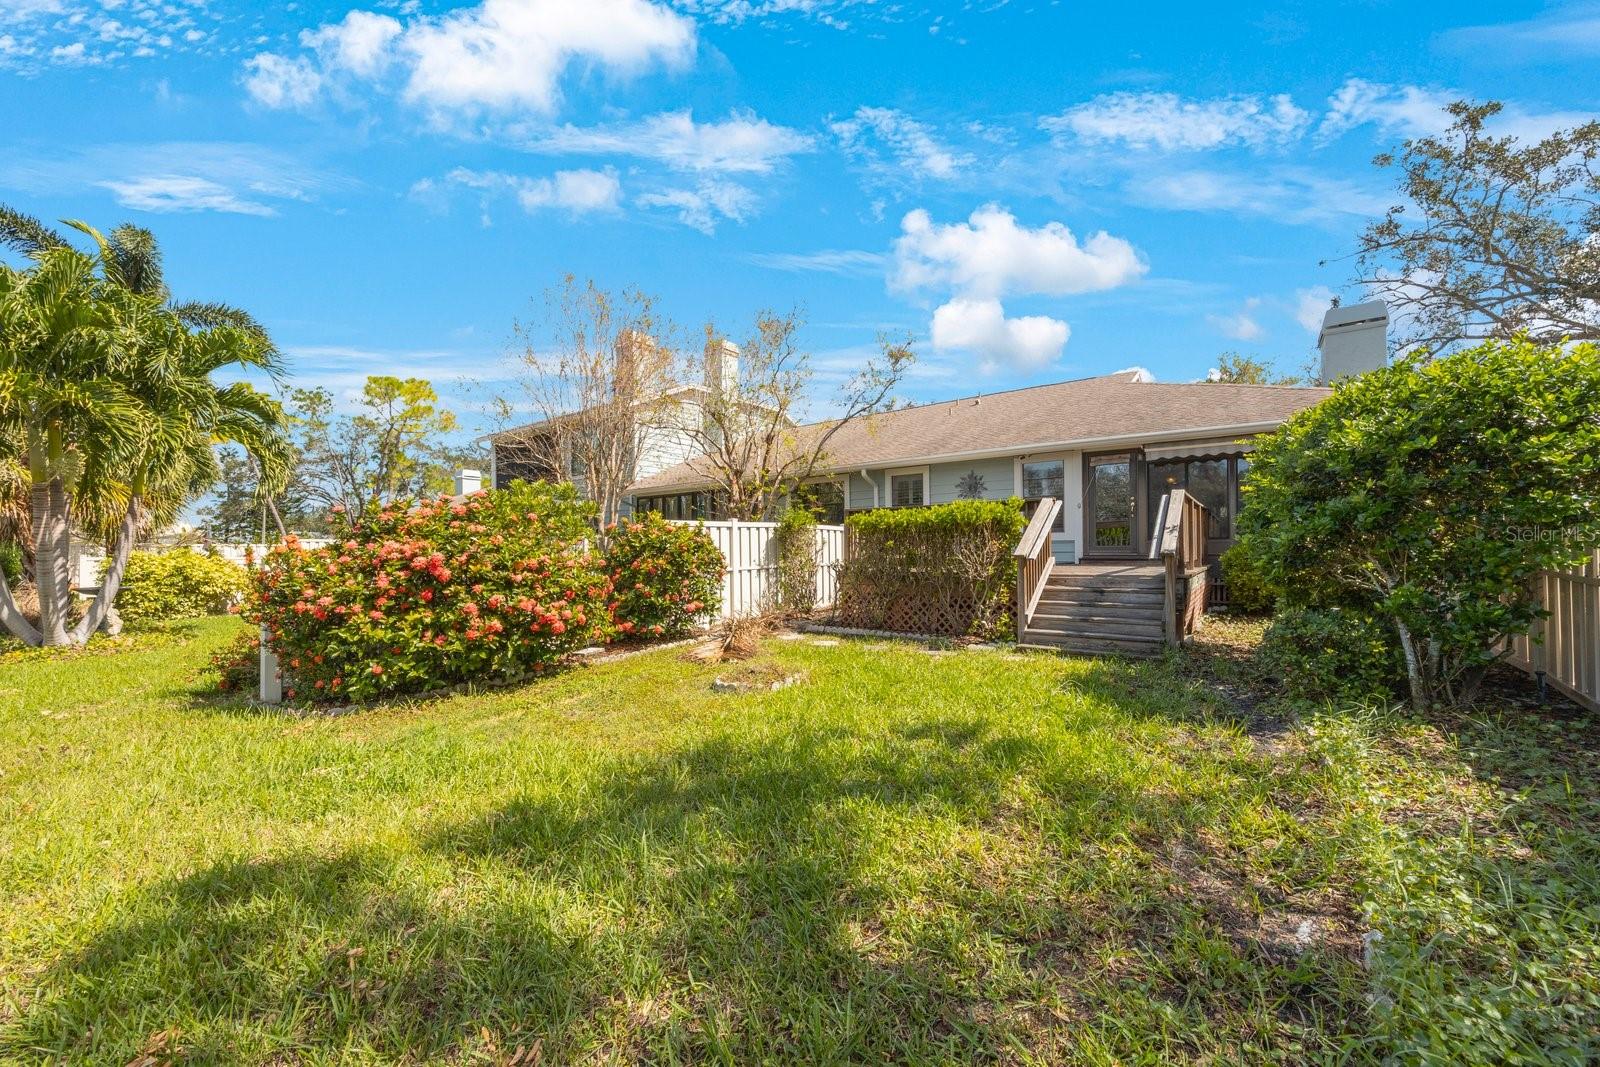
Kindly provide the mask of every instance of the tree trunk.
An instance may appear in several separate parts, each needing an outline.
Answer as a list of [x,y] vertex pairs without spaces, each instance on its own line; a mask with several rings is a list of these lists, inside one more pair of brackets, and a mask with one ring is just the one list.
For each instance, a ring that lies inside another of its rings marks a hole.
[[31,487],[32,524],[36,558],[35,573],[40,612],[40,644],[49,647],[69,644],[66,622],[70,608],[70,580],[67,555],[63,548],[62,531],[69,528],[64,510],[65,493],[61,490],[59,476],[45,481],[35,481]]
[[26,644],[36,647],[41,643],[41,633],[23,615],[16,605],[3,571],[0,571],[0,625]]
[[1428,711],[1431,704],[1431,693],[1413,636],[1405,625],[1397,620],[1395,624],[1398,632],[1406,665],[1412,705],[1414,710],[1420,713]]
[[110,561],[101,584],[100,592],[70,636],[72,644],[82,646],[98,630],[113,608],[132,548],[136,540],[141,519],[142,499],[138,492],[130,496],[127,512],[120,525]]

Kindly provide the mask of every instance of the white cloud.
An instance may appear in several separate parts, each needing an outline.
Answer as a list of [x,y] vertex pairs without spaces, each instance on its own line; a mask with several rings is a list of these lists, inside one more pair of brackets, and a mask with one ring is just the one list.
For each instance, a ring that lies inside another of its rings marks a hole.
[[[861,106],[850,119],[833,122],[830,127],[846,152],[877,169],[892,166],[894,171],[937,180],[950,180],[974,162],[971,155],[958,152],[940,143],[926,125],[894,109]],[[878,147],[880,143],[892,159],[885,161]]]
[[980,353],[987,361],[1024,369],[1043,367],[1059,358],[1070,335],[1070,328],[1066,322],[1044,316],[1007,317],[998,299],[974,299],[957,297],[935,309],[931,326],[932,344],[939,350],[962,350]]
[[1547,63],[1553,56],[1587,57],[1600,55],[1600,8],[1592,4],[1560,6],[1527,20],[1500,24],[1465,27],[1445,32],[1443,42],[1452,49],[1470,54],[1477,61],[1517,61],[1529,59]]
[[[598,212],[613,212],[619,209],[622,196],[621,184],[615,172],[584,169],[559,171],[548,177],[536,178],[496,171],[479,171],[457,167],[445,176],[445,184],[476,190],[488,196],[508,193],[514,196],[523,210],[531,214],[546,209],[559,209],[575,216]],[[413,194],[424,198],[438,191],[435,183],[426,179],[413,186]]]
[[788,156],[813,150],[814,139],[795,130],[771,123],[750,113],[734,113],[722,121],[697,123],[689,111],[661,113],[636,122],[586,128],[567,125],[535,136],[523,146],[530,150],[554,154],[625,154],[656,160],[678,170],[701,172],[767,174]]
[[1100,231],[1082,243],[1059,221],[1034,229],[1019,225],[1015,217],[995,204],[976,209],[965,223],[935,224],[925,210],[912,211],[902,220],[902,235],[895,242],[892,287],[905,291],[937,290],[952,294],[934,313],[930,331],[936,348],[976,352],[986,362],[1036,369],[1058,358],[1071,333],[1067,322],[1045,316],[1007,317],[1000,298],[1010,295],[1061,296],[1110,289],[1138,279],[1148,266],[1129,242]]
[[1334,294],[1332,290],[1324,285],[1296,290],[1295,316],[1298,323],[1311,335],[1318,335],[1327,310],[1331,307]]
[[364,77],[378,73],[392,58],[391,46],[403,29],[402,24],[392,17],[352,9],[341,22],[323,25],[318,30],[301,32],[301,43],[317,52],[325,66],[337,68]]
[[222,24],[225,16],[209,9],[208,0],[0,0],[0,49],[0,67],[31,75],[50,65],[73,67],[113,65],[125,60],[205,51],[213,41],[211,31],[199,29],[200,19]]
[[1389,194],[1298,167],[1277,167],[1265,170],[1245,171],[1214,169],[1165,169],[1135,178],[1127,186],[1128,195],[1138,203],[1165,210],[1220,211],[1265,217],[1289,223],[1347,223],[1347,216],[1381,216],[1392,202]]
[[1240,95],[1208,100],[1186,100],[1172,93],[1119,92],[1099,97],[1041,121],[1039,126],[1057,137],[1102,144],[1118,143],[1137,149],[1158,149],[1164,151],[1194,151],[1236,146],[1259,148],[1286,143],[1299,138],[1310,125],[1311,116],[1284,93],[1270,97]]
[[1351,77],[1330,96],[1325,114],[1318,129],[1318,139],[1326,141],[1336,137],[1359,125],[1372,124],[1381,134],[1407,137],[1424,136],[1440,132],[1452,122],[1444,109],[1460,95],[1409,85],[1393,86]]
[[675,0],[677,6],[682,10],[703,16],[716,23],[738,25],[748,20],[769,21],[777,17],[790,15],[808,18],[837,29],[846,29],[850,24],[834,12],[842,12],[859,5],[873,5],[877,0]]
[[782,271],[826,273],[844,275],[875,275],[881,272],[887,260],[884,254],[859,250],[823,250],[809,253],[753,253],[746,256],[746,260],[756,265]]
[[903,217],[901,238],[896,239],[894,285],[905,290],[945,288],[969,295],[989,297],[1021,292],[1056,296],[1115,288],[1144,275],[1148,267],[1131,243],[1100,230],[1081,243],[1064,224],[1052,221],[1036,229],[1023,228],[1012,214],[993,204],[976,209],[965,223],[935,224],[925,210],[914,210]]
[[[1472,94],[1450,89],[1376,83],[1350,77],[1329,98],[1328,109],[1317,131],[1318,140],[1325,143],[1359,126],[1372,126],[1382,138],[1412,138],[1439,135],[1455,121],[1445,108],[1456,101],[1474,98]],[[1541,140],[1559,129],[1576,126],[1595,119],[1595,112],[1534,110],[1512,101],[1486,124],[1492,134],[1516,137],[1525,142]]]
[[274,201],[313,201],[323,194],[351,189],[355,183],[344,177],[314,169],[292,155],[250,143],[189,141],[146,144],[106,143],[88,149],[51,156],[34,156],[19,152],[0,158],[0,186],[52,197],[106,188],[125,206],[152,211],[216,211],[262,215],[275,213]]
[[[387,16],[359,11],[303,35],[301,42],[314,51],[321,79],[373,80],[392,67],[401,73],[400,95],[444,126],[484,113],[551,113],[560,99],[560,82],[570,67],[613,75],[635,74],[655,66],[682,67],[693,57],[697,43],[694,22],[660,3],[644,0],[483,0],[478,5],[435,16],[418,15],[403,24]],[[250,62],[274,70],[309,61],[262,53]],[[276,105],[256,94],[268,106],[304,106],[298,97],[284,92]]]
[[673,210],[681,222],[708,235],[713,234],[719,221],[724,219],[742,223],[752,214],[756,205],[756,195],[743,186],[733,183],[709,179],[701,182],[694,188],[675,188],[640,194],[635,201],[643,206]]
[[1249,298],[1241,310],[1227,315],[1208,315],[1206,320],[1226,336],[1235,340],[1248,342],[1258,340],[1265,336],[1265,332],[1255,317],[1254,313],[1261,303],[1260,298]]
[[263,216],[276,215],[275,208],[258,201],[245,198],[226,186],[203,178],[177,175],[165,175],[99,182],[101,186],[112,191],[118,203],[134,209],[155,212],[181,212],[212,211]]
[[261,53],[246,62],[245,89],[254,100],[269,108],[301,108],[309,105],[318,97],[324,79],[310,61],[302,57],[292,59],[269,53]]

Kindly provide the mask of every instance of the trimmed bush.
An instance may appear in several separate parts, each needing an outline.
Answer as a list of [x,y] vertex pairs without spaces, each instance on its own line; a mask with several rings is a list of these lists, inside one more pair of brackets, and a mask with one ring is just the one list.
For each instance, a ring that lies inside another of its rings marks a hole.
[[698,618],[716,612],[721,602],[721,581],[725,567],[723,555],[702,528],[668,522],[652,511],[613,528],[606,563],[613,589],[613,615],[618,631],[624,635],[676,637],[689,632]]
[[216,555],[179,548],[163,552],[134,552],[130,555],[116,602],[117,609],[124,621],[168,620],[226,613],[237,604],[248,588],[249,576],[245,569]]
[[1417,709],[1469,703],[1490,668],[1505,656],[1509,639],[1525,633],[1541,612],[1532,581],[1541,571],[1578,565],[1600,544],[1600,349],[1591,344],[1543,346],[1518,338],[1487,342],[1437,359],[1412,357],[1339,383],[1331,397],[1295,415],[1279,431],[1257,438],[1239,524],[1241,537],[1268,583],[1296,605],[1353,605],[1385,621],[1406,653],[1412,704]]
[[446,497],[414,505],[400,500],[353,527],[335,515],[336,544],[310,551],[293,542],[272,548],[255,577],[252,616],[266,625],[285,674],[286,697],[315,700],[363,699],[422,691],[462,682],[509,678],[551,670],[580,647],[610,637],[610,583],[601,559],[587,548],[596,508],[580,499],[571,485],[517,483],[505,490],[479,492],[459,501]]
[[816,533],[818,522],[815,514],[805,507],[790,507],[780,516],[775,536],[777,553],[777,608],[785,612],[803,615],[811,613],[816,605],[817,538]]
[[884,509],[852,515],[846,521],[851,550],[839,569],[838,620],[846,625],[943,636],[990,636],[1007,631],[1012,617],[1016,571],[1011,553],[1027,523],[1020,499],[1004,501],[965,500],[924,508]]
[[1228,597],[1228,606],[1239,611],[1251,613],[1265,613],[1273,607],[1275,596],[1266,584],[1257,565],[1244,545],[1234,544],[1218,558]]
[[1406,681],[1404,664],[1390,628],[1381,621],[1359,611],[1344,609],[1281,608],[1268,625],[1260,652],[1265,665],[1284,679],[1285,688],[1294,697],[1318,701],[1345,700],[1360,702],[1386,702],[1394,698]]

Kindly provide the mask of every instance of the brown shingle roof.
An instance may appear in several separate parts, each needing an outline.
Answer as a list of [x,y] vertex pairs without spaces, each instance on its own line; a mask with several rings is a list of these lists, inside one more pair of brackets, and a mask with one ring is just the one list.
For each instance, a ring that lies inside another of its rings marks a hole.
[[[905,408],[872,416],[843,428],[828,445],[826,469],[837,471],[934,461],[985,452],[1031,452],[1126,438],[1181,439],[1266,429],[1329,396],[1327,388],[1197,383],[1163,383],[1143,381],[1132,371]],[[695,459],[636,482],[629,491],[641,492],[704,487],[708,480]]]

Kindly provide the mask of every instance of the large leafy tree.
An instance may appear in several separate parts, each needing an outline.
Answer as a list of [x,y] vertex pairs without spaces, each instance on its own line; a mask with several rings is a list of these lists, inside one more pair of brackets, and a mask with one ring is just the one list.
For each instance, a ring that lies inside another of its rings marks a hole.
[[1344,381],[1327,401],[1294,417],[1278,432],[1257,439],[1241,524],[1242,544],[1289,606],[1350,606],[1386,621],[1404,656],[1416,708],[1470,701],[1489,667],[1505,655],[1506,639],[1525,632],[1541,610],[1531,595],[1530,581],[1542,570],[1575,565],[1600,541],[1600,357],[1594,345],[1544,346],[1521,338],[1484,344],[1431,362],[1412,359]]
[[[215,384],[213,374],[233,364],[277,372],[276,352],[260,327],[244,313],[222,305],[173,305],[161,277],[159,252],[147,231],[121,226],[108,237],[81,223],[68,224],[92,240],[93,251],[81,251],[48,227],[15,212],[0,209],[0,239],[31,261],[26,267],[0,266],[0,459],[26,472],[28,524],[40,610],[37,627],[20,615],[6,587],[0,583],[0,622],[29,644],[82,644],[105,620],[114,602],[128,554],[142,529],[174,515],[218,476],[214,443],[233,440],[249,450],[272,478],[282,479],[286,456],[281,410],[272,399],[243,383]],[[75,525],[105,537],[113,551],[101,592],[79,623],[69,628],[71,594],[68,554]]]
[[1377,156],[1377,165],[1398,170],[1402,201],[1361,234],[1355,281],[1383,298],[1404,325],[1399,341],[1436,352],[1455,343],[1525,334],[1537,341],[1600,340],[1600,149],[1600,121],[1590,121],[1526,145],[1509,136],[1495,136],[1490,127],[1502,105],[1458,102],[1447,108],[1455,121],[1442,135],[1407,140],[1399,152]]

